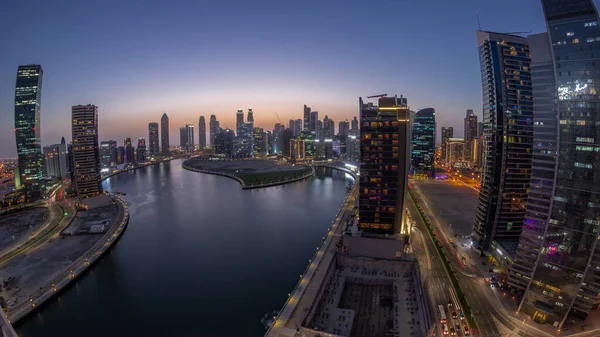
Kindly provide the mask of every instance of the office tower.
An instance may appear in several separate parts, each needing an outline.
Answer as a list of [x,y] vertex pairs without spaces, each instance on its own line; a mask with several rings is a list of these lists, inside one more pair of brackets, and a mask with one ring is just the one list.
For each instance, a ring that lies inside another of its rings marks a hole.
[[18,158],[17,166],[21,184],[25,189],[27,200],[32,201],[41,198],[43,189],[43,159],[40,136],[40,117],[41,95],[43,71],[40,65],[23,65],[18,67],[15,91],[15,109],[14,111],[15,135]]
[[73,151],[72,142],[67,143],[67,161],[69,176],[71,182],[75,182],[74,171],[74,166]]
[[350,128],[350,124],[348,120],[346,118],[346,120],[339,122],[338,131],[339,136],[343,138],[347,137],[349,134]]
[[447,140],[451,138],[453,138],[453,127],[442,127],[441,130],[441,159],[445,161],[447,156],[447,151],[446,153],[447,145]]
[[101,172],[109,172],[111,168],[115,167],[117,164],[117,142],[113,140],[107,141],[101,141],[100,146],[100,156]]
[[215,115],[211,115],[210,117],[209,124],[209,130],[210,144],[213,148],[215,145],[215,139],[216,135],[220,132],[220,126],[218,121],[217,120]]
[[315,140],[320,140],[324,138],[323,129],[323,122],[320,120],[316,120],[316,123],[314,132]]
[[239,158],[253,158],[254,140],[254,130],[252,122],[246,122],[242,123],[237,134],[235,138],[234,151],[234,155]]
[[359,208],[360,218],[359,227],[363,232],[377,234],[408,233],[406,226],[404,214],[404,199],[407,182],[409,158],[409,128],[407,99],[402,97],[379,97],[377,106],[370,102],[365,104],[359,97],[360,111],[360,136],[361,155],[359,185],[360,183]]
[[301,160],[305,159],[306,156],[305,151],[305,143],[304,139],[292,138],[289,143],[289,150],[290,156],[289,156],[293,164]]
[[333,138],[335,134],[335,124],[333,120],[327,117],[329,116],[325,115],[323,122],[323,138],[326,139],[333,139]]
[[125,150],[124,146],[118,146],[117,149],[117,155],[116,164],[119,165],[124,164],[125,162]]
[[267,136],[263,129],[258,127],[254,127],[253,132],[253,152],[255,156],[266,156],[267,154],[267,147],[268,145]]
[[304,105],[303,112],[303,130],[310,130],[311,120],[311,108]]
[[146,162],[147,158],[147,152],[146,143],[145,138],[141,137],[138,139],[138,143],[136,151],[136,162],[138,163],[142,163]]
[[[600,193],[597,183],[599,162],[600,140],[597,135],[598,107],[597,88],[600,78],[597,68],[600,59],[600,30],[597,10],[591,0],[569,1],[546,0],[542,2],[549,34],[544,47],[540,47],[534,42],[535,36],[530,39],[533,45],[532,56],[536,66],[533,70],[535,96],[535,125],[534,170],[532,177],[531,201],[527,205],[525,230],[538,231],[539,238],[524,230],[519,245],[523,250],[530,249],[529,254],[537,254],[537,260],[533,267],[533,273],[528,275],[532,263],[519,252],[511,274],[519,272],[527,276],[531,275],[519,309],[530,316],[536,322],[553,324],[561,330],[568,317],[585,319],[592,309],[597,307],[600,284],[600,247],[597,243],[600,212],[598,205]],[[550,201],[535,214],[534,200]],[[540,169],[548,164],[550,171],[554,163],[554,173],[543,174]],[[549,156],[540,156],[541,150],[550,155],[557,151],[556,162]],[[538,143],[544,131],[550,132],[545,140]],[[548,128],[541,128],[545,120],[549,123]],[[544,90],[554,87],[553,94]],[[551,129],[557,125],[559,130]]]
[[290,119],[289,122],[289,128],[292,132],[293,136],[296,137],[302,130],[302,123],[303,121],[299,119],[298,120]]
[[318,118],[318,111],[311,111],[310,114],[309,132],[310,131],[314,133],[316,130]]
[[134,148],[130,137],[126,137],[125,139],[124,137],[124,146],[125,152],[124,160],[124,164],[135,165],[135,150]]
[[199,150],[202,151],[206,148],[206,125],[204,116],[200,116],[199,119],[198,131],[199,137]]
[[434,163],[435,157],[435,131],[436,127],[435,116],[435,109],[431,108],[419,110],[415,115],[412,130],[412,138],[411,161],[412,167],[411,169],[413,177],[420,178],[430,179],[435,177]]
[[350,135],[356,136],[358,140],[360,138],[359,122],[356,115],[353,120],[351,122]]
[[73,150],[75,186],[78,198],[82,199],[95,196],[102,193],[100,170],[100,161],[98,137],[98,108],[94,105],[89,104],[87,105],[78,105],[72,107],[72,130]]
[[248,111],[247,122],[249,122],[253,123],[254,121],[253,116],[253,112],[252,108],[248,108]]
[[[493,244],[513,254],[522,228],[531,175],[533,131],[533,103],[530,66],[531,62],[527,39],[519,36],[477,31],[482,79],[484,133],[483,137],[484,151],[481,185],[472,236],[477,249],[481,251],[488,251]],[[504,76],[511,73],[510,77]]]
[[154,156],[158,154],[159,152],[159,128],[158,123],[149,123],[148,127],[149,135],[148,139],[149,141],[149,152],[150,156]]
[[191,152],[195,150],[194,141],[194,134],[193,125],[189,124],[185,124],[185,126],[181,127],[180,130],[180,147],[181,151],[187,152]]
[[227,128],[219,130],[215,135],[215,141],[214,146],[216,154],[229,158],[233,157],[233,147],[234,143],[235,135],[234,131]]
[[478,122],[477,125],[478,123],[477,130],[477,137],[479,138],[483,136],[483,122]]
[[241,108],[237,110],[236,117],[236,134],[240,134],[239,133],[244,123],[244,113],[242,109]]
[[163,154],[168,154],[170,151],[169,129],[169,119],[166,113],[166,112],[162,114],[161,121],[161,149]]
[[282,134],[285,129],[285,126],[280,123],[276,123],[274,126],[273,132],[272,137],[273,135],[273,154],[283,155],[284,144]]
[[472,159],[471,155],[472,151],[472,140],[477,137],[477,116],[473,112],[473,110],[466,110],[466,116],[464,119],[464,134],[465,148],[464,161],[470,162]]
[[464,139],[458,138],[450,138],[446,140],[446,163],[451,167],[463,167],[466,160],[464,155],[465,153],[465,143]]
[[46,176],[58,179],[62,179],[67,177],[69,175],[68,170],[68,155],[67,148],[65,144],[55,144],[53,145],[45,146],[43,150],[45,162]]

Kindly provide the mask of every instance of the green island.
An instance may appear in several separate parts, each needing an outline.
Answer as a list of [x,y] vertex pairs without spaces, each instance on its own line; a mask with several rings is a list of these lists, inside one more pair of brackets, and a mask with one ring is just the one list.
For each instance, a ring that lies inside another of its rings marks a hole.
[[226,176],[236,180],[241,184],[243,189],[259,188],[273,186],[301,180],[309,177],[314,174],[314,170],[312,166],[306,165],[292,165],[282,164],[273,160],[252,159],[246,160],[216,160],[209,158],[195,157],[184,161],[183,168],[193,171],[204,173]]

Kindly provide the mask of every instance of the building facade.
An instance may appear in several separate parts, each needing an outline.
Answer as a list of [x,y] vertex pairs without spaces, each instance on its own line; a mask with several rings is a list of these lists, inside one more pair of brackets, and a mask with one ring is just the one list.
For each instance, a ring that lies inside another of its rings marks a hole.
[[168,154],[170,151],[169,127],[169,118],[165,112],[162,116],[161,119],[161,150],[163,154]]
[[205,150],[206,146],[206,124],[204,116],[200,116],[199,119],[198,131],[199,139],[199,143],[198,141],[199,146],[199,150],[201,151]]
[[419,110],[415,115],[412,127],[412,138],[411,161],[411,172],[414,178],[421,178],[430,179],[435,177],[435,169],[434,165],[435,159],[435,132],[436,128],[435,115],[435,109],[431,108]]
[[216,142],[216,135],[220,132],[220,128],[219,121],[217,120],[215,115],[211,115],[210,117],[209,124],[209,129],[210,145],[215,148]]
[[194,142],[194,134],[193,125],[189,124],[186,124],[186,125],[180,128],[180,147],[181,151],[188,152],[193,152],[195,147]]
[[359,185],[360,186],[359,203],[360,220],[359,225],[360,230],[366,233],[380,234],[407,233],[404,213],[404,199],[408,176],[409,162],[409,139],[410,131],[408,109],[406,97],[380,97],[376,106],[371,102],[365,103],[359,98],[360,114],[360,139],[361,155]]
[[[547,46],[551,51],[555,81],[555,96],[545,93],[546,108],[539,108],[544,114],[539,117],[551,120],[556,106],[557,137],[550,133],[546,145],[553,151],[552,142],[558,141],[553,191],[549,206],[541,203],[548,200],[547,178],[552,178],[551,174],[544,175],[538,168],[544,167],[544,158],[549,166],[554,163],[547,157],[540,157],[532,183],[536,188],[532,191],[540,202],[539,216],[535,216],[538,204],[528,203],[528,216],[526,225],[543,237],[541,242],[528,233],[521,236],[521,247],[525,250],[528,246],[537,257],[532,275],[519,309],[529,315],[537,322],[546,322],[562,328],[569,315],[583,320],[597,306],[600,289],[600,248],[597,244],[600,224],[600,188],[598,183],[600,162],[600,138],[598,132],[600,73],[597,69],[600,62],[600,30],[597,11],[592,0],[565,1],[542,0],[543,7],[548,29],[549,40]],[[522,274],[528,274],[528,262],[520,253],[514,267],[515,271],[522,265]],[[540,80],[552,85],[552,78],[540,78]],[[557,105],[553,106],[548,100],[556,98]]]
[[454,137],[453,128],[454,127],[442,127],[441,130],[441,159],[445,161],[447,160],[447,151],[446,153],[447,145],[447,140]]
[[89,104],[87,105],[72,106],[72,134],[75,187],[79,199],[82,199],[98,195],[102,192],[100,170],[100,160],[98,136],[98,108],[94,105]]
[[148,140],[149,144],[148,148],[150,156],[154,156],[158,154],[159,154],[159,128],[158,123],[149,123],[148,128],[149,135]]
[[473,145],[473,141],[477,136],[477,130],[478,122],[477,117],[472,110],[466,110],[466,115],[464,119],[464,128],[465,152],[464,157],[465,161],[472,163],[473,158],[472,153]]
[[130,137],[126,137],[125,139],[124,137],[124,151],[125,149],[124,158],[124,163],[130,165],[135,165],[136,161],[135,160],[136,158],[135,153],[135,149],[133,145],[132,141]]
[[17,74],[15,92],[14,129],[15,135],[18,159],[18,173],[21,184],[25,189],[27,200],[32,201],[41,198],[43,195],[44,184],[43,179],[43,158],[41,146],[40,128],[41,95],[43,71],[40,65],[23,65],[18,67]]
[[141,137],[138,140],[138,142],[136,150],[136,162],[139,163],[143,163],[147,161],[147,149],[146,142],[145,138]]
[[68,155],[67,148],[65,144],[53,144],[55,145],[50,145],[43,148],[45,163],[46,176],[58,179],[62,179],[69,176],[68,167]]
[[113,140],[103,141],[100,144],[100,158],[101,172],[110,172],[112,168],[116,167],[117,163],[117,142]]
[[476,214],[472,236],[477,249],[483,252],[489,250],[493,240],[508,251],[518,242],[523,223],[531,175],[533,136],[533,102],[531,78],[531,60],[527,39],[519,36],[477,31],[482,80],[484,133],[483,138],[484,153],[481,183]]

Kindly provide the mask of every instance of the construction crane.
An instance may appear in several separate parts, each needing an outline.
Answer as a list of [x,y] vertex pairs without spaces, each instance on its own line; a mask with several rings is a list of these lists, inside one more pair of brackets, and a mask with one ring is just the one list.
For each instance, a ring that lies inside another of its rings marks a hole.
[[278,112],[275,112],[276,116],[277,117],[280,124],[282,124],[280,118],[277,113]]
[[385,97],[387,96],[387,93],[385,94],[375,95],[371,96],[367,96],[367,98],[373,98],[380,97],[378,98]]

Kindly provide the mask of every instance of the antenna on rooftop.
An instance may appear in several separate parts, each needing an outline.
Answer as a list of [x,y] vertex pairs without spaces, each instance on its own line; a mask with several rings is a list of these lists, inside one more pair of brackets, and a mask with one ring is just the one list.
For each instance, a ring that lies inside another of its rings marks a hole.
[[479,16],[478,11],[476,11],[476,14],[478,26],[479,30],[481,30],[481,28]]

